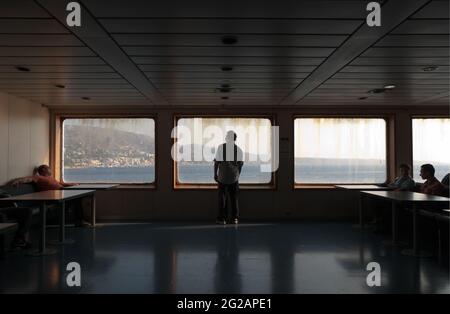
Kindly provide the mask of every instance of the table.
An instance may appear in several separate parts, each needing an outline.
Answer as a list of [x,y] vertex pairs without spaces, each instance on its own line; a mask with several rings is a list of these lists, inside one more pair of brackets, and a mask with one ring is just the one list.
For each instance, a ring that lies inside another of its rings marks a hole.
[[64,187],[63,190],[106,190],[118,187],[120,185],[116,184],[80,184],[78,185],[71,186],[67,187]]
[[368,191],[373,190],[385,191],[383,190],[393,190],[393,188],[375,185],[372,185],[368,184],[366,185],[336,185],[334,186],[338,189],[353,190],[361,191],[362,190]]
[[[412,254],[415,256],[420,256],[419,247],[419,235],[417,207],[418,204],[434,204],[439,203],[441,204],[450,202],[450,198],[414,192],[404,191],[361,191],[361,194],[370,197],[383,199],[391,202],[392,216],[392,242],[394,245],[398,244],[398,234],[397,213],[399,204],[406,204],[412,206],[413,214],[413,247]],[[360,213],[364,212],[361,208]],[[360,219],[363,224],[363,218]]]
[[65,234],[65,203],[70,200],[88,196],[92,196],[93,200],[92,212],[95,214],[95,190],[51,190],[49,191],[38,192],[4,198],[0,199],[0,203],[2,201],[16,202],[19,201],[23,203],[33,203],[40,202],[39,210],[41,233],[39,243],[39,247],[37,252],[32,252],[31,255],[37,256],[48,255],[56,253],[56,250],[46,248],[46,217],[47,205],[56,203],[61,205],[61,210],[59,232],[59,243],[66,243]]
[[[358,185],[354,185],[348,184],[350,185],[335,185],[335,188],[343,190],[357,191],[358,192],[363,191],[361,190],[368,191],[386,191],[393,190],[393,188],[385,186],[381,186],[368,184]],[[362,211],[363,205],[363,197],[361,193],[358,193],[359,197],[359,225],[362,229],[364,226],[362,219],[363,215]]]

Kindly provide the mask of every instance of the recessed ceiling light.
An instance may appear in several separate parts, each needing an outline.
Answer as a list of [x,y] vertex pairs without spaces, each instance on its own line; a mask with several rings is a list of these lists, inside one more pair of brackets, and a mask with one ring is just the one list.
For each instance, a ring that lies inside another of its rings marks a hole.
[[222,38],[222,43],[226,45],[232,45],[237,43],[238,41],[237,37],[233,36],[225,36],[223,37]]
[[31,70],[29,68],[21,66],[17,66],[15,67],[18,71],[25,72],[30,72]]
[[387,86],[386,84],[383,88],[387,90],[393,89],[396,88],[396,85],[392,84],[388,84]]
[[367,93],[376,94],[380,93],[384,93],[385,91],[385,89],[383,88],[376,88],[378,89],[373,89],[368,91]]
[[83,100],[90,100],[90,97],[82,97]]
[[64,89],[65,87],[65,85],[59,84],[55,84],[54,86],[58,88]]
[[436,70],[440,67],[436,66],[430,66],[422,68],[423,71],[427,72],[431,72]]
[[222,66],[221,70],[225,72],[233,71],[233,67],[231,66]]

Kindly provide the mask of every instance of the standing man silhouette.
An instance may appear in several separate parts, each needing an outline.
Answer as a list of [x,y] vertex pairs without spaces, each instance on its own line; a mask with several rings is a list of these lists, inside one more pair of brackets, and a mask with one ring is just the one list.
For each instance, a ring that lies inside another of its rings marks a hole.
[[219,200],[217,223],[220,224],[226,224],[228,215],[227,208],[227,195],[229,198],[232,210],[232,222],[237,225],[239,221],[239,206],[238,202],[239,186],[239,178],[243,165],[243,152],[235,143],[237,136],[234,131],[228,131],[225,139],[225,143],[219,145],[216,152],[216,156],[214,160],[214,179],[218,184]]

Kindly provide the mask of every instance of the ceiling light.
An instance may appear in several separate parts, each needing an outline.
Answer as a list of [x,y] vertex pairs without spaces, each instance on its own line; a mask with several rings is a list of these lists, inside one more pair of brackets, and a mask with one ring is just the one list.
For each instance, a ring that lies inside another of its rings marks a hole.
[[233,71],[233,67],[231,66],[222,66],[221,70],[225,72]]
[[378,89],[373,89],[368,91],[367,93],[376,94],[380,93],[384,93],[385,91],[385,89],[383,88],[376,88]]
[[386,84],[383,88],[387,90],[393,89],[396,88],[396,85],[392,84],[388,84],[387,86]]
[[430,66],[422,68],[423,71],[427,72],[431,72],[436,70],[440,67],[436,66]]
[[18,71],[25,72],[30,72],[31,70],[29,68],[21,66],[17,66],[15,67]]
[[222,38],[222,43],[226,45],[232,45],[237,43],[238,41],[237,37],[233,36],[225,36],[223,37]]

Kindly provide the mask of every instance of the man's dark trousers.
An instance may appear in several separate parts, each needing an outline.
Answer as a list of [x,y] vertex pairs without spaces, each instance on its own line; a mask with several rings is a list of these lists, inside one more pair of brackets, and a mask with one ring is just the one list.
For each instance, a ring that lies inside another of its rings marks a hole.
[[228,216],[227,209],[227,197],[228,195],[232,211],[232,219],[239,219],[239,206],[238,202],[239,188],[239,184],[240,183],[236,182],[232,184],[225,184],[219,183],[218,186],[219,199],[218,197],[219,205],[219,213],[218,220],[226,220]]

